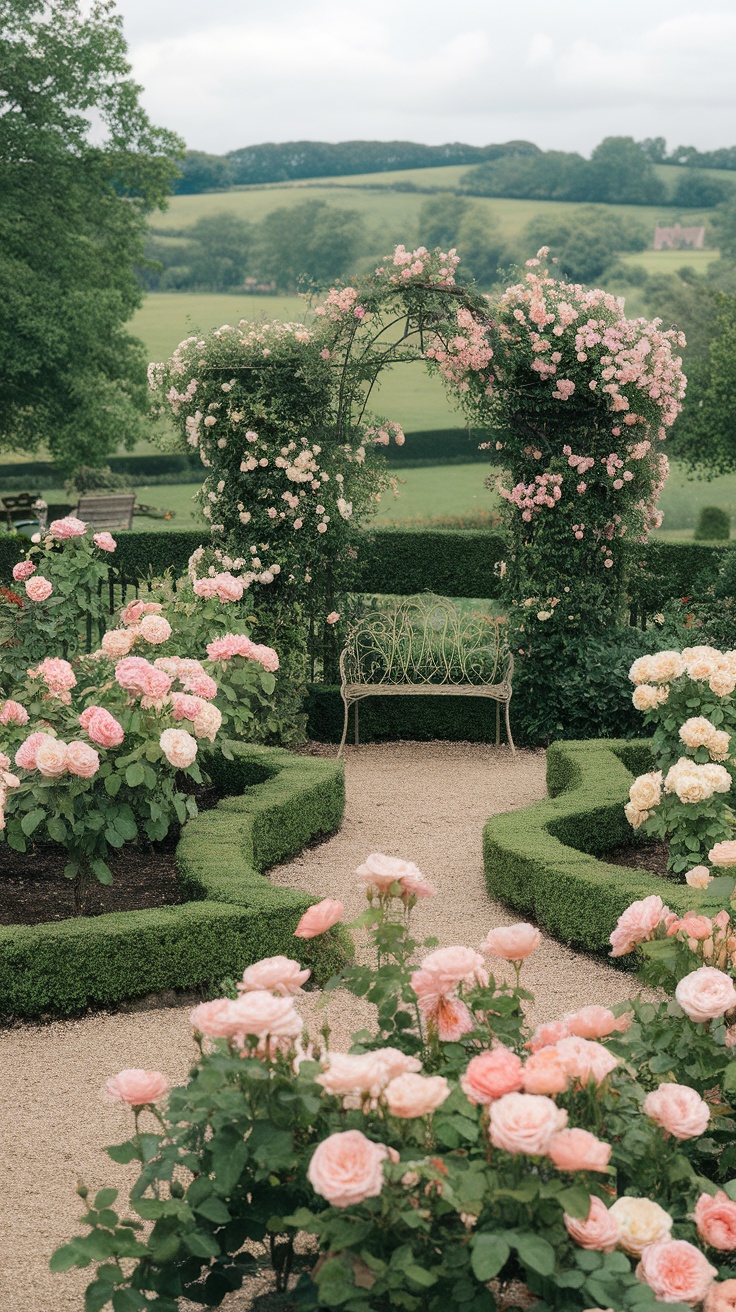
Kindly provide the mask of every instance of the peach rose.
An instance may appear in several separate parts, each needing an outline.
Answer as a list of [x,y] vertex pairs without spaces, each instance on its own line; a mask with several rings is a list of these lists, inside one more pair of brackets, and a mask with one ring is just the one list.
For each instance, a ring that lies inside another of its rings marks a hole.
[[611,1252],[616,1248],[620,1237],[619,1227],[615,1217],[600,1198],[591,1195],[588,1216],[584,1221],[564,1214],[564,1222],[567,1230],[573,1240],[579,1247],[596,1251]]
[[643,1111],[669,1134],[680,1140],[689,1139],[703,1134],[707,1128],[710,1117],[710,1111],[708,1105],[694,1089],[674,1083],[662,1083],[658,1088],[647,1095],[643,1103]]
[[239,1026],[237,1032],[248,1036],[267,1037],[286,1039],[294,1039],[302,1033],[303,1025],[290,997],[277,997],[272,993],[265,990],[254,990],[240,994],[230,1005],[233,1022]]
[[732,694],[736,685],[736,671],[721,669],[717,669],[710,675],[709,682],[709,688],[716,695],[722,697],[728,696]]
[[640,684],[647,683],[652,676],[652,656],[646,655],[635,660],[630,668],[628,678],[635,684]]
[[708,853],[709,859],[714,867],[727,869],[736,866],[736,841],[730,840],[717,843]]
[[663,917],[669,910],[658,895],[651,895],[642,900],[633,902],[619,917],[616,927],[609,938],[612,946],[611,956],[616,957],[628,954],[640,943],[652,937]]
[[679,729],[679,737],[684,744],[692,749],[707,745],[716,731],[716,726],[704,716],[696,716],[688,718]]
[[530,1039],[526,1045],[533,1053],[545,1047],[555,1045],[561,1038],[568,1037],[570,1032],[565,1021],[558,1020],[539,1024],[535,1029]]
[[339,900],[327,898],[309,907],[302,916],[294,932],[294,936],[310,939],[327,931],[339,921],[344,913],[344,904]]
[[92,742],[104,748],[111,748],[121,745],[124,739],[124,732],[120,723],[112,714],[102,707],[92,706],[80,715],[80,724],[86,731]]
[[713,878],[706,866],[700,865],[691,869],[685,876],[685,881],[688,886],[701,889],[707,888]]
[[45,778],[59,778],[67,771],[67,744],[61,740],[53,738],[48,735],[44,735],[44,740],[38,745],[35,755],[35,766]]
[[236,985],[239,992],[246,992],[254,990],[265,990],[274,992],[282,996],[294,995],[303,993],[302,986],[312,973],[309,969],[301,969],[299,963],[282,955],[278,955],[261,960],[245,969],[241,981]]
[[416,874],[409,873],[402,876],[400,880],[401,896],[406,904],[413,897],[421,899],[435,895],[436,889],[426,878],[417,871]]
[[327,1093],[336,1096],[345,1096],[356,1095],[377,1098],[389,1082],[389,1066],[376,1051],[359,1054],[349,1054],[334,1052],[329,1053],[327,1068],[315,1079]]
[[548,1144],[547,1153],[557,1170],[574,1171],[588,1170],[595,1171],[605,1171],[608,1165],[612,1149],[611,1145],[600,1140],[593,1134],[581,1128],[566,1128],[553,1135]]
[[617,1018],[610,1009],[599,1005],[592,1004],[583,1008],[577,1012],[566,1015],[564,1020],[571,1035],[590,1040],[594,1040],[604,1038],[615,1032],[625,1032],[631,1025],[631,1016],[625,1014]]
[[134,1107],[141,1107],[159,1102],[164,1098],[170,1087],[169,1082],[163,1074],[157,1071],[133,1068],[124,1070],[106,1080],[105,1090],[109,1097]]
[[471,988],[477,985],[484,987],[488,984],[488,975],[482,956],[473,949],[459,945],[438,949],[428,954],[421,962],[421,971],[431,974],[436,980],[438,989],[444,993],[448,993],[462,983]]
[[527,1059],[522,1072],[523,1089],[528,1093],[553,1096],[567,1090],[569,1083],[569,1077],[554,1047],[545,1047],[534,1053]]
[[37,575],[28,579],[25,584],[25,589],[28,597],[31,601],[38,602],[46,600],[53,592],[53,586],[50,581],[43,577]]
[[372,1142],[357,1129],[332,1134],[318,1145],[310,1161],[307,1176],[315,1191],[335,1207],[347,1207],[379,1195],[383,1186],[383,1163],[389,1154],[385,1145]]
[[472,1058],[460,1079],[462,1089],[469,1101],[475,1105],[486,1105],[508,1093],[519,1091],[522,1087],[522,1063],[519,1057],[502,1044],[492,1050],[480,1054]]
[[658,652],[650,658],[649,675],[649,681],[656,683],[668,683],[677,678],[685,671],[685,662],[681,654],[673,650]]
[[195,1031],[207,1037],[218,1038],[233,1038],[241,1031],[238,1018],[232,1015],[232,1000],[228,998],[219,998],[200,1004],[194,1008],[190,1015],[191,1024]]
[[185,730],[170,728],[165,730],[160,734],[159,743],[166,758],[173,767],[177,770],[185,769],[191,765],[197,756],[197,743],[195,738]]
[[375,852],[370,854],[355,872],[366,884],[370,888],[374,889],[381,898],[387,896],[392,885],[400,883],[403,876],[417,876],[421,879],[421,873],[412,862]]
[[108,552],[112,552],[116,550],[117,545],[116,541],[109,532],[106,531],[95,534],[93,538],[94,545],[99,549]]
[[49,534],[63,540],[78,536],[82,536],[86,531],[87,524],[74,516],[68,516],[52,521],[48,530]]
[[704,1299],[718,1271],[694,1245],[685,1240],[664,1240],[644,1248],[636,1273],[637,1277],[652,1289],[658,1301],[671,1303],[684,1302],[694,1306]]
[[615,1217],[620,1229],[620,1247],[632,1256],[640,1257],[645,1247],[669,1239],[673,1223],[672,1217],[658,1204],[648,1199],[625,1196],[615,1200],[610,1210]]
[[217,706],[204,702],[193,723],[196,738],[205,738],[213,742],[222,724],[222,714]]
[[647,683],[643,683],[636,686],[632,698],[632,702],[636,710],[644,712],[654,709],[660,704],[661,700],[659,688]]
[[715,1195],[701,1194],[695,1208],[694,1215],[699,1237],[705,1245],[723,1252],[730,1252],[736,1250],[736,1202],[732,1201],[723,1191],[719,1190]]
[[703,1312],[736,1312],[736,1279],[728,1279],[723,1282],[717,1282],[709,1287],[703,1306]]
[[12,573],[13,579],[17,582],[25,581],[35,573],[36,569],[36,565],[30,560],[24,560],[16,564],[13,568]]
[[508,961],[516,962],[524,960],[534,952],[541,942],[541,932],[534,926],[524,921],[510,926],[497,928],[489,932],[482,945],[482,951],[487,955],[494,955]]
[[100,763],[99,753],[87,743],[81,740],[74,740],[67,745],[66,754],[66,766],[70,773],[82,778],[91,778],[97,773]]
[[386,1087],[384,1095],[389,1114],[401,1119],[412,1119],[431,1115],[449,1096],[450,1088],[446,1078],[439,1076],[424,1076],[420,1074],[407,1072],[391,1080]]
[[214,580],[216,594],[221,601],[226,602],[239,601],[242,597],[244,589],[244,584],[242,580],[233,576],[228,570],[217,575]]
[[550,1139],[567,1124],[567,1112],[557,1107],[552,1099],[544,1096],[513,1092],[505,1095],[490,1105],[489,1122],[489,1135],[494,1146],[512,1154],[524,1153],[535,1156],[545,1155]]
[[11,724],[26,725],[29,720],[29,715],[26,709],[19,702],[9,699],[4,703],[0,712],[0,724],[6,725]]
[[49,735],[39,730],[29,735],[17,750],[14,759],[17,766],[24,769],[36,769],[36,755],[39,748],[47,739],[55,740]]
[[135,635],[128,629],[111,629],[104,633],[101,640],[101,647],[106,656],[111,660],[117,661],[128,655],[135,640]]
[[691,939],[697,942],[706,940],[713,935],[713,923],[708,916],[695,914],[691,912],[683,917],[678,923],[678,931],[682,931]]
[[147,614],[140,620],[139,631],[144,640],[152,644],[157,645],[166,642],[171,635],[172,630],[170,624],[162,615],[154,614]]
[[736,1006],[736,988],[731,977],[713,966],[703,966],[684,977],[678,984],[675,990],[676,1000],[688,1017],[696,1023],[702,1023],[722,1016]]
[[630,787],[629,793],[630,801],[635,808],[641,811],[650,810],[657,806],[661,801],[662,771],[656,771],[639,776]]
[[593,1081],[598,1087],[618,1064],[618,1058],[600,1043],[588,1040],[572,1035],[559,1041],[555,1046],[556,1053],[570,1079],[581,1087]]

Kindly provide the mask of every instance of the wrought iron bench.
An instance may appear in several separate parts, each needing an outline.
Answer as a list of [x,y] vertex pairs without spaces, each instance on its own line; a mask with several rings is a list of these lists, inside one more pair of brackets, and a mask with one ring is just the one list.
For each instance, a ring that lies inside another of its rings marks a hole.
[[341,755],[347,738],[349,707],[355,706],[355,744],[359,743],[358,702],[371,695],[439,695],[487,697],[496,701],[496,744],[500,744],[500,707],[505,704],[505,726],[509,746],[515,754],[509,719],[509,704],[512,693],[513,657],[504,642],[498,621],[478,612],[463,612],[449,599],[427,593],[405,598],[389,609],[368,612],[350,628],[340,660],[341,694],[344,705],[344,729],[337,756]]

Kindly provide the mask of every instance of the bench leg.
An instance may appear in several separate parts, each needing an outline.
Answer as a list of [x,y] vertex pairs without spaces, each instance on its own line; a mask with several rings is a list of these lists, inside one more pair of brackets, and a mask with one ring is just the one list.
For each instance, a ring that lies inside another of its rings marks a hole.
[[342,736],[337,755],[338,759],[342,755],[346,740],[348,727],[349,705],[348,700],[344,699],[344,722]]
[[354,705],[354,742],[355,746],[359,746],[359,704],[357,701]]
[[496,747],[500,745],[500,704],[497,700],[495,703],[496,720],[495,743]]
[[510,702],[507,699],[505,706],[505,720],[508,743],[514,756],[516,751],[511,732],[509,713]]

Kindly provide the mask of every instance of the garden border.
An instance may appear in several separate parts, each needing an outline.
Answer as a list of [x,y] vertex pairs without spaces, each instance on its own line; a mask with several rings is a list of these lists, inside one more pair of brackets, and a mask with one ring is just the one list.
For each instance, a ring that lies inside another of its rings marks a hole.
[[[484,826],[483,841],[485,877],[489,895],[535,921],[556,939],[575,949],[609,955],[609,937],[619,916],[632,902],[657,893],[678,914],[697,907],[703,895],[685,885],[674,884],[644,870],[609,864],[599,858],[617,844],[632,842],[632,832],[623,810],[634,775],[652,769],[651,748],[648,740],[597,740],[556,742],[547,751],[548,798],[526,808],[493,816]],[[627,957],[620,963],[625,966],[635,964],[635,958]]]
[[[101,915],[32,926],[0,927],[0,1015],[17,1018],[78,1012],[91,1005],[110,1005],[161,990],[217,987],[224,978],[242,973],[244,966],[265,956],[294,953],[293,931],[301,915],[318,897],[270,883],[261,872],[302,850],[308,842],[338,830],[345,807],[343,764],[330,759],[297,756],[282,749],[232,744],[235,763],[221,762],[209,773],[248,791],[226,797],[213,809],[186,823],[175,853],[187,902],[174,906]],[[338,928],[325,937],[301,944],[300,955],[319,983],[330,977],[351,954],[348,931]]]

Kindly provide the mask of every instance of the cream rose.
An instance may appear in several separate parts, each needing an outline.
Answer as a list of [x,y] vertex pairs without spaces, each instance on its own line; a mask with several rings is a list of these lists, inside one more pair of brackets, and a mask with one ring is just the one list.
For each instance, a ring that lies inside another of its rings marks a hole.
[[193,763],[197,754],[197,744],[195,738],[185,730],[169,728],[162,732],[159,739],[160,746],[170,764],[177,770],[185,769]]
[[704,1023],[710,1020],[721,1017],[736,1006],[736,988],[731,977],[715,967],[703,966],[684,977],[678,984],[675,990],[676,1000],[688,1017],[696,1023]]
[[646,683],[638,685],[635,689],[632,697],[632,701],[635,709],[644,712],[655,709],[661,702],[660,693],[661,690],[654,686]]
[[60,740],[45,735],[44,741],[40,743],[35,755],[35,766],[45,778],[59,778],[67,771],[67,744]]
[[673,650],[658,653],[651,657],[650,673],[649,680],[654,683],[668,683],[682,675],[685,670],[685,662],[681,654]]
[[639,1257],[645,1247],[669,1238],[674,1219],[657,1203],[645,1198],[629,1197],[621,1197],[614,1202],[610,1210],[620,1228],[620,1247],[629,1254]]
[[657,806],[661,802],[662,775],[661,771],[653,771],[638,777],[631,786],[629,792],[630,801],[635,808],[640,811],[648,811]]
[[320,1143],[312,1156],[307,1173],[313,1189],[335,1207],[346,1207],[380,1195],[383,1185],[383,1163],[389,1154],[385,1145],[372,1142],[356,1129],[331,1135]]
[[441,1076],[425,1076],[415,1073],[407,1072],[391,1080],[386,1087],[384,1094],[387,1108],[390,1114],[398,1118],[405,1119],[421,1118],[432,1114],[446,1099],[451,1092],[447,1079]]

